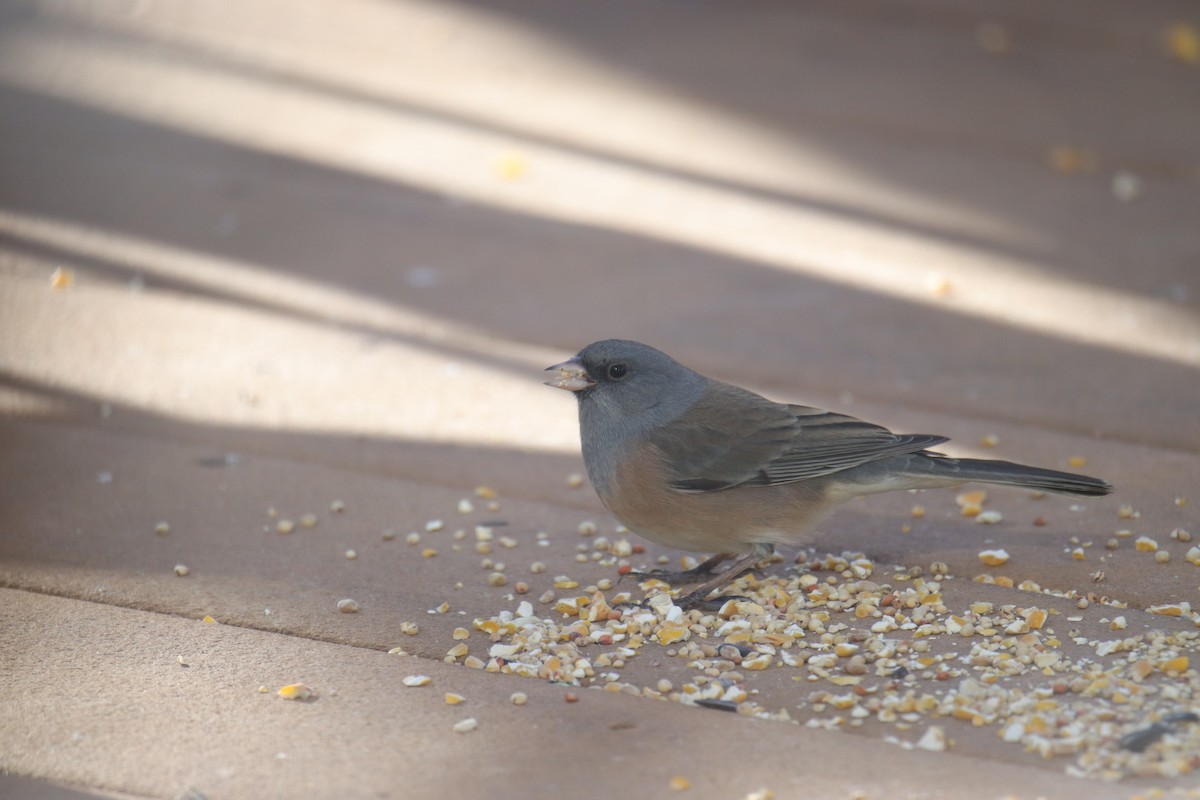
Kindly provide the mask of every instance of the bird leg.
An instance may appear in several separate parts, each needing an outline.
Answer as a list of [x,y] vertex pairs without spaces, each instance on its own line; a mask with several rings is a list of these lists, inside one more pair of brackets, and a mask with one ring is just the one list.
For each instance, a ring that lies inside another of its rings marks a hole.
[[730,553],[718,553],[691,569],[682,571],[660,570],[653,570],[646,572],[631,572],[626,574],[639,580],[654,579],[662,581],[673,586],[693,584],[710,579],[719,573],[714,573],[714,567],[735,556]]
[[754,568],[761,559],[765,557],[762,552],[757,551],[737,556],[731,566],[720,573],[715,575],[692,591],[676,600],[675,604],[685,610],[698,609],[705,611],[717,611],[729,600],[749,600],[742,595],[721,595],[711,598],[706,597],[709,593],[729,583],[742,574]]

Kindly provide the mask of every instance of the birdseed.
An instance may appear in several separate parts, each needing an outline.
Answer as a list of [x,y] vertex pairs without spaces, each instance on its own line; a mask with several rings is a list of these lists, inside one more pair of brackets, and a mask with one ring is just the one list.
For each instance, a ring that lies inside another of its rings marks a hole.
[[982,550],[978,555],[979,560],[986,566],[1000,566],[1006,564],[1011,556],[1003,549]]
[[300,683],[296,683],[281,687],[277,692],[277,696],[284,699],[291,700],[306,700],[312,698],[314,694],[312,689],[304,684]]
[[[941,589],[952,577],[937,564],[930,580],[917,571],[888,572],[857,553],[806,558],[806,571],[779,577],[742,576],[724,591],[749,598],[727,602],[719,612],[682,611],[657,580],[641,583],[649,597],[644,606],[629,606],[630,592],[610,593],[560,574],[555,580],[563,596],[543,595],[543,604],[554,604],[548,618],[535,617],[530,602],[472,624],[491,639],[486,659],[476,659],[473,668],[696,704],[716,705],[766,719],[791,720],[787,709],[772,711],[760,706],[744,682],[757,670],[789,669],[815,690],[798,705],[814,727],[849,727],[871,720],[922,733],[908,745],[937,751],[954,748],[947,720],[994,728],[1000,740],[1049,758],[1065,758],[1069,773],[1101,778],[1196,769],[1177,733],[1147,747],[1158,766],[1148,767],[1112,744],[1124,733],[1200,696],[1200,680],[1186,655],[1197,648],[1197,631],[1134,633],[1124,614],[1109,621],[1115,640],[1070,638],[1085,655],[1067,653],[1062,642],[1069,625],[1053,604],[1063,600],[1069,608],[1110,607],[1118,601],[1045,590],[1030,581],[1020,581],[1020,590],[1041,593],[1050,603],[1018,606],[976,600],[959,609],[948,606]],[[624,682],[623,665],[648,653],[683,659],[696,674],[682,682],[662,678],[646,688]],[[1200,623],[1200,617],[1184,603],[1147,608],[1151,613]],[[1005,576],[984,575],[976,581],[1016,589],[1019,583]],[[1193,746],[1200,746],[1200,734],[1189,734]],[[1175,685],[1156,683],[1174,675]]]

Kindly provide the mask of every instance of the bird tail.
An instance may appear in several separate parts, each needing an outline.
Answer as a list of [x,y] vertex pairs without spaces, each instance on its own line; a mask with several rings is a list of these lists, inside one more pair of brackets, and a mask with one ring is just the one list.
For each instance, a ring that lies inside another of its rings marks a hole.
[[940,457],[921,454],[922,458],[910,460],[908,473],[951,482],[977,482],[1009,485],[1051,492],[1085,496],[1105,496],[1114,490],[1106,481],[1093,477],[997,460]]

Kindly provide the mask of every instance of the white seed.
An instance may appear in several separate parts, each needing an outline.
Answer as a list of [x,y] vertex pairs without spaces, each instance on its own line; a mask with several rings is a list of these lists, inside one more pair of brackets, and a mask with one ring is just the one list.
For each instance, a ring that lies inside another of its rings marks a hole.
[[525,693],[517,691],[510,696],[510,700],[514,705],[521,706],[525,705],[528,701],[528,697]]
[[330,510],[335,513],[340,513],[344,511],[346,506],[344,502],[340,499],[336,499],[330,503]]
[[476,718],[467,718],[458,722],[453,725],[453,731],[457,733],[467,733],[473,731],[477,728],[478,724]]
[[182,564],[177,564],[174,568],[174,573],[178,576],[182,577],[188,575],[190,571],[186,565]]
[[360,606],[358,602],[349,598],[338,600],[337,605],[337,609],[342,613],[349,614],[359,612]]
[[408,533],[405,540],[408,545],[415,545],[421,542],[421,537],[419,533],[415,531]]
[[429,676],[420,674],[406,676],[402,680],[403,685],[407,687],[420,687],[425,686],[431,683],[431,679]]
[[943,730],[937,726],[930,726],[920,740],[916,743],[916,747],[921,749],[938,752],[946,750],[947,744],[946,737]]
[[157,535],[162,536],[168,535],[170,531],[170,524],[164,521],[159,521],[156,525],[154,530]]
[[355,550],[349,549],[345,551],[345,559],[353,560],[357,558],[357,554]]

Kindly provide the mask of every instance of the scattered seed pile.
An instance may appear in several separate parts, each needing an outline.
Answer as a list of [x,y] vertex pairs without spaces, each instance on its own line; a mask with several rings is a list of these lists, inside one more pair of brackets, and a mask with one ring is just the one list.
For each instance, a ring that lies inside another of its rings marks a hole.
[[[487,660],[468,655],[466,666],[720,708],[769,719],[791,720],[789,710],[763,708],[746,673],[775,669],[792,672],[809,727],[855,727],[870,719],[894,726],[898,733],[925,727],[915,747],[944,750],[954,732],[949,722],[994,728],[998,741],[1049,757],[1071,756],[1070,774],[1092,777],[1175,777],[1200,767],[1200,728],[1180,713],[1197,704],[1200,677],[1191,666],[1200,631],[1158,632],[1100,640],[1074,636],[1070,656],[1058,632],[1072,623],[1049,603],[999,606],[981,601],[964,608],[948,609],[940,594],[944,582],[898,572],[883,582],[874,580],[875,566],[859,554],[813,560],[804,573],[761,579],[743,577],[728,590],[748,599],[728,601],[717,614],[682,610],[658,580],[642,584],[650,596],[643,606],[632,606],[630,592],[607,593],[593,586],[554,601],[553,614],[537,613],[529,600],[473,625],[492,640]],[[683,660],[694,674],[678,687],[664,679],[649,687],[623,681],[622,668],[647,652]]]
[[[730,600],[717,612],[685,611],[674,604],[671,587],[652,578],[620,592],[608,578],[586,586],[563,574],[535,602],[509,594],[515,607],[472,622],[489,640],[486,658],[472,654],[461,640],[444,659],[473,668],[734,711],[741,714],[836,730],[884,724],[894,730],[884,737],[904,747],[943,750],[953,746],[955,725],[994,729],[998,744],[1068,761],[1065,770],[1075,776],[1114,780],[1129,776],[1172,778],[1200,768],[1200,673],[1192,665],[1200,650],[1200,616],[1185,602],[1144,609],[1174,620],[1130,636],[1125,603],[1107,598],[1083,597],[988,573],[973,580],[1028,592],[1030,600],[1007,605],[984,600],[949,608],[942,592],[955,579],[941,563],[922,568],[882,567],[859,553],[797,558],[797,567],[764,577],[744,576],[723,591],[745,598]],[[596,525],[585,521],[578,532],[592,541],[575,558],[628,573],[636,544],[596,535]],[[769,708],[758,702],[753,673],[786,670],[797,689],[793,708]],[[657,660],[666,657],[685,663],[691,678],[681,682],[662,678],[648,685],[624,679],[625,668],[639,658]],[[1094,630],[1097,615],[1108,634],[1085,636],[1077,627],[1090,605]],[[964,516],[979,516],[979,496],[959,497]],[[1008,561],[1004,551],[983,551],[980,563],[996,567]],[[1171,538],[1189,540],[1184,531]]]

